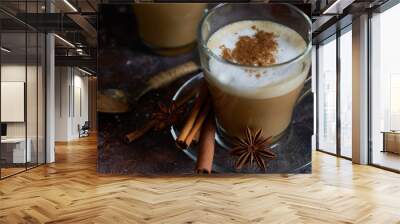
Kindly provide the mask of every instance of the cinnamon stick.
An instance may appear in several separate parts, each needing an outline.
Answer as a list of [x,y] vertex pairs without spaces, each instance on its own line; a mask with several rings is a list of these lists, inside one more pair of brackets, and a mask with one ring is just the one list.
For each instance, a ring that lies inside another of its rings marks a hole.
[[142,136],[150,130],[154,128],[157,123],[157,121],[155,120],[151,120],[150,122],[146,123],[143,127],[125,135],[124,140],[126,143],[130,143],[136,140]]
[[177,66],[161,72],[157,74],[147,81],[145,88],[139,92],[135,99],[137,101],[144,95],[149,91],[163,87],[184,76],[199,70],[199,65],[197,65],[194,61],[191,61],[187,62]]
[[208,94],[207,87],[203,85],[200,90],[199,96],[197,97],[193,107],[177,139],[177,145],[183,148],[186,139],[192,129],[199,114],[203,104],[206,99]]
[[199,131],[197,131],[193,138],[193,142],[192,140],[193,143],[198,143],[200,139],[201,130]]
[[207,101],[202,109],[195,122],[192,129],[191,129],[184,142],[184,143],[180,145],[185,149],[190,146],[196,134],[196,132],[200,131],[201,128],[210,110],[211,105],[210,104],[209,100],[207,100]]
[[211,175],[214,154],[215,148],[215,135],[216,129],[214,120],[212,115],[211,114],[207,116],[207,119],[202,127],[200,137],[198,156],[196,166],[196,173],[201,174],[206,173]]
[[184,76],[185,75],[192,73],[200,69],[199,65],[193,61],[189,61],[187,62],[159,73],[153,77],[147,82],[152,89],[156,89],[165,86],[179,78]]

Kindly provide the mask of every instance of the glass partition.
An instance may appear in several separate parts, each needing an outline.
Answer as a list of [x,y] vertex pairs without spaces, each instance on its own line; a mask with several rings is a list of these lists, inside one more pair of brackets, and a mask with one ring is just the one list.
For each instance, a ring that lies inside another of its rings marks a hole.
[[38,90],[37,86],[38,82],[38,65],[37,67],[38,59],[38,51],[37,46],[38,36],[36,32],[28,32],[27,35],[27,64],[26,87],[27,95],[26,102],[27,124],[27,151],[30,151],[29,155],[30,157],[27,163],[27,168],[33,167],[37,165],[38,149],[38,141],[37,137],[38,131],[38,115],[37,111],[38,99]]
[[46,82],[45,74],[46,56],[45,47],[46,43],[45,34],[41,33],[38,33],[38,56],[37,73],[38,71],[37,78],[37,125],[37,162],[39,165],[45,163],[46,159],[46,154],[45,147],[46,149],[45,140],[45,123],[46,125],[45,116],[45,112],[46,86],[45,82]]
[[[1,179],[37,166],[41,164],[45,163],[45,70],[44,68],[46,55],[45,50],[45,35],[34,28],[17,20],[11,16],[0,12],[0,30],[0,49],[1,53],[0,62],[0,79],[1,83],[0,88],[1,92],[0,105],[1,117],[0,172]],[[23,11],[30,13],[37,13],[43,11],[43,1],[19,1],[18,8]],[[0,7],[4,6],[5,2],[1,2]],[[2,22],[6,18],[7,24]]]
[[1,40],[2,53],[1,60],[1,120],[2,129],[1,150],[1,159],[2,163],[1,170],[2,178],[26,170],[26,163],[31,161],[30,141],[27,145],[26,93],[27,87],[26,83],[27,77],[27,50],[26,46],[27,36],[25,32],[1,33]]

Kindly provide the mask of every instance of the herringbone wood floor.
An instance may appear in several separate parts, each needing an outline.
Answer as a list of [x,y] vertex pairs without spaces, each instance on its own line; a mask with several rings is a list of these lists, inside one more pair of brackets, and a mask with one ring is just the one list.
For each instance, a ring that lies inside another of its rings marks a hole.
[[102,176],[96,174],[96,139],[92,137],[80,141],[57,145],[57,163],[40,167],[22,174],[0,181],[0,223],[158,223],[371,223],[375,224],[400,223],[400,175],[368,166],[352,165],[350,161],[336,158],[316,151],[313,155],[313,175],[292,175],[288,176],[276,175],[206,178],[201,177],[167,178],[138,178],[123,176]]

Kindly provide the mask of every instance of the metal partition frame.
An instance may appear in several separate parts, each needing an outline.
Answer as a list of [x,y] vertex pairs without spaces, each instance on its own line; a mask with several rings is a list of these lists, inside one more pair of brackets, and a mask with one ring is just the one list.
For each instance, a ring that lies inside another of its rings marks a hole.
[[[47,44],[46,34],[32,27],[22,21],[15,18],[11,15],[6,14],[17,23],[19,23],[25,28],[22,30],[14,31],[20,33],[25,34],[25,85],[24,101],[25,141],[25,167],[20,171],[11,174],[6,176],[2,173],[2,169],[0,166],[0,180],[4,179],[37,167],[46,163],[47,159],[47,153],[46,152],[47,146],[46,135],[47,137],[46,128],[46,107],[47,107],[45,98],[47,90],[46,85],[47,68],[46,65],[47,62],[46,57],[47,52],[46,48]],[[28,143],[28,130],[27,97],[27,85],[28,77],[27,79],[28,69],[28,32],[33,32],[36,37],[36,64],[34,64],[36,67],[36,93],[32,93],[36,95],[36,123],[36,136],[31,137],[36,139],[36,162],[28,167],[28,155],[27,151]],[[43,104],[42,107],[44,115],[39,118],[39,69],[38,67],[40,64],[42,68],[42,85],[43,91],[41,94],[45,97],[41,100]],[[39,159],[39,120],[44,123],[42,125],[43,131],[43,139],[41,151],[43,154],[42,163]],[[43,35],[42,43],[41,60],[44,62],[41,64],[39,62],[39,37],[41,33],[46,35]],[[5,43],[2,43],[2,35],[5,33],[15,33],[13,32],[6,32],[1,29],[2,25],[0,22],[0,47]],[[1,80],[1,70],[4,61],[0,52],[0,82]],[[0,159],[1,157],[2,147],[0,143]],[[2,14],[5,10],[1,10]],[[22,1],[25,3],[28,1]],[[40,2],[37,0],[36,3]],[[0,109],[1,111],[1,104]],[[1,91],[1,85],[0,88]],[[0,121],[1,124],[1,118]]]

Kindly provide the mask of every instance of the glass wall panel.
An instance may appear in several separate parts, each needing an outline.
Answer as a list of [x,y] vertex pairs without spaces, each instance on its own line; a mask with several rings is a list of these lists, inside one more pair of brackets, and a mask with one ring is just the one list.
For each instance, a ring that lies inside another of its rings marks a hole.
[[28,168],[32,167],[37,165],[38,155],[38,141],[37,137],[38,133],[38,110],[38,86],[37,88],[38,80],[38,65],[37,67],[38,60],[38,56],[37,45],[38,37],[36,32],[29,31],[27,34],[28,41],[27,42],[28,46],[27,47],[28,58],[27,65],[27,78],[26,82],[27,94],[26,102],[27,106],[26,108],[27,114],[27,139],[28,147],[27,149],[31,151],[30,156],[30,160],[27,164]]
[[340,36],[340,120],[341,124],[340,127],[341,129],[340,134],[341,144],[340,148],[341,156],[344,156],[350,158],[352,157],[352,34],[351,29]]
[[[46,42],[46,38],[42,30],[38,30],[38,79],[37,77],[38,85],[38,112],[37,110],[38,118],[38,164],[44,164],[46,160],[45,141],[45,101],[46,97],[45,95],[46,91],[45,90],[46,86],[45,82],[46,82],[45,74],[46,56],[46,47],[45,49]],[[37,3],[37,7],[38,13],[46,13],[46,0],[38,0]]]
[[319,45],[318,52],[318,99],[318,149],[332,153],[336,153],[336,39],[332,37],[332,40],[326,43]]
[[[27,105],[27,141],[30,145],[31,155],[31,161],[27,164],[28,168],[33,167],[38,165],[39,155],[39,88],[39,84],[40,50],[39,52],[40,38],[39,33],[33,29],[27,29],[27,97],[26,101]],[[38,1],[32,1],[28,3],[26,10],[29,13],[40,13],[40,5]]]
[[37,116],[38,122],[38,134],[37,139],[38,143],[38,165],[45,163],[45,125],[45,92],[46,94],[45,87],[46,89],[45,80],[46,82],[45,75],[45,61],[46,57],[45,46],[45,35],[39,32],[38,37],[38,74],[37,78],[38,86],[37,85],[38,93],[38,109],[37,113],[38,117]]
[[[10,16],[0,12],[0,17],[4,19],[0,21],[0,46],[1,55],[0,59],[1,103],[0,109],[1,113],[1,127],[0,162],[0,178],[6,177],[36,166],[45,163],[45,62],[46,57],[45,48],[45,35],[39,31]],[[20,13],[19,16],[24,16],[23,12],[32,13],[43,13],[45,0],[39,1],[25,1],[1,2],[0,7],[4,6],[8,9],[18,9]],[[2,23],[2,21],[7,21],[7,23]]]
[[372,46],[371,50],[372,56],[371,91],[371,112],[370,110],[371,121],[372,159],[372,163],[378,165],[397,170],[400,170],[400,76],[400,65],[398,55],[400,51],[400,30],[393,27],[397,27],[400,20],[400,3],[384,12],[373,16],[371,20],[372,36]]
[[17,32],[13,33],[1,33],[1,45],[3,50],[1,50],[1,118],[2,128],[1,153],[1,169],[2,178],[22,171],[26,169],[26,163],[31,161],[30,141],[27,144],[26,106],[26,93],[27,87],[26,83],[27,77],[27,68],[26,64],[27,58],[27,50],[26,45],[27,37],[25,32]]

